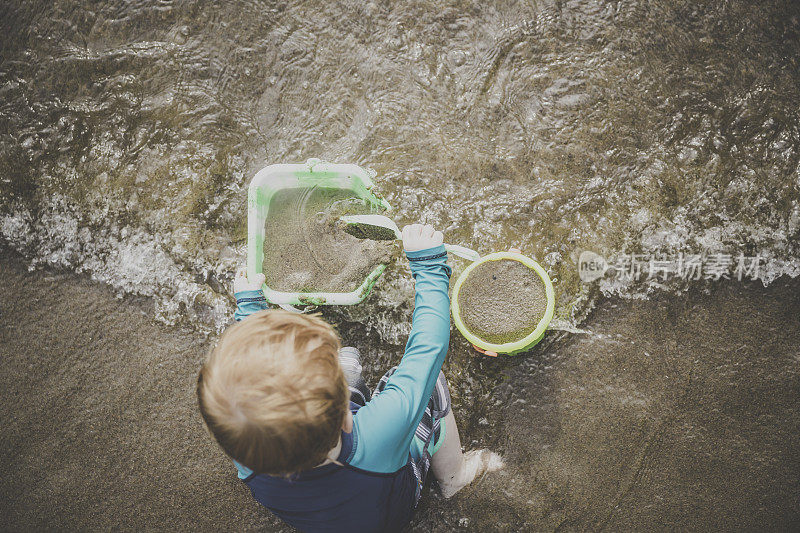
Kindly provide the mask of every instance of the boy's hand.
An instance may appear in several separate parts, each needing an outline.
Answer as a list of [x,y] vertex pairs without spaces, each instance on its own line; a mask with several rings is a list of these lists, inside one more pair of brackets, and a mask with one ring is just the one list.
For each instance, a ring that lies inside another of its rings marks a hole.
[[246,273],[246,267],[242,266],[237,272],[234,281],[233,288],[235,293],[251,290],[255,290],[260,291],[265,281],[265,275],[261,273],[255,275],[252,281],[248,280]]
[[443,235],[441,231],[437,231],[430,225],[413,224],[405,226],[402,230],[402,238],[404,250],[408,252],[423,250],[436,247],[443,244]]

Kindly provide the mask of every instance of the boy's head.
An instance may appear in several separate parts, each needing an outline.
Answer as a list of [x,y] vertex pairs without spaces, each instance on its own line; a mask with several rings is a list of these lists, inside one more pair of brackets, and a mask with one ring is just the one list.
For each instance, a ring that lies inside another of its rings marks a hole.
[[225,452],[237,461],[258,473],[285,475],[312,468],[324,461],[329,451],[336,446],[348,409],[348,388],[338,360],[339,340],[331,326],[318,317],[275,310],[257,313],[230,328],[224,335],[203,366],[198,377],[197,392],[200,410],[209,429]]

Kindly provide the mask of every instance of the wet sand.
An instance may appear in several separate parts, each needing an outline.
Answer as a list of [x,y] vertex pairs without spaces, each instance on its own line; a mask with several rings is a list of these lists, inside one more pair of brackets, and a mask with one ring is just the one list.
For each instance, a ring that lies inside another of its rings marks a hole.
[[436,505],[423,513],[425,530],[458,529],[480,531],[653,531],[797,531],[800,524],[800,279],[782,279],[768,287],[731,281],[680,297],[663,295],[649,301],[605,301],[582,326],[591,333],[569,336],[534,351],[505,369],[503,382],[494,391],[498,412],[476,428],[491,435],[480,442],[503,452],[509,465],[502,475],[488,477],[450,505]]
[[[456,410],[466,445],[476,439],[507,454],[508,469],[501,475],[487,477],[452,500],[444,501],[428,490],[411,530],[527,531],[532,530],[792,529],[800,525],[800,444],[800,280],[781,281],[766,289],[732,282],[715,286],[710,293],[633,302],[605,301],[584,326],[591,334],[571,335],[514,360],[480,361],[481,368],[505,374],[494,394],[499,405],[492,414]],[[230,465],[205,434],[196,411],[193,387],[197,369],[210,343],[189,330],[165,328],[151,321],[153,303],[148,299],[116,298],[111,289],[78,276],[44,271],[29,273],[19,257],[0,247],[0,387],[3,430],[0,439],[0,508],[4,530],[107,529],[284,530],[283,526],[252,501]],[[452,357],[473,357],[455,334]],[[463,377],[451,376],[454,388],[469,387]],[[350,325],[343,336],[359,334]]]
[[153,303],[145,299],[117,299],[110,288],[78,276],[44,272],[28,273],[20,259],[0,247],[0,383],[2,431],[0,435],[0,511],[3,530],[108,530],[177,529],[217,530],[274,529],[278,522],[253,502],[246,487],[236,481],[235,470],[209,440],[196,411],[194,388],[196,373],[209,345],[192,331],[162,327],[152,321]]

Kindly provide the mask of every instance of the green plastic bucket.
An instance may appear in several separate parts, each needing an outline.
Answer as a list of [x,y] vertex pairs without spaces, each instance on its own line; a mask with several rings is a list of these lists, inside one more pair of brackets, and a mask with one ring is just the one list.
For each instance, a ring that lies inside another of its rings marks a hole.
[[[289,188],[304,188],[315,187],[336,188],[350,191],[357,197],[362,198],[375,208],[382,210],[392,209],[387,202],[372,191],[374,173],[353,164],[336,164],[324,162],[317,159],[310,159],[302,164],[277,164],[268,166],[259,171],[251,181],[248,193],[248,231],[247,254],[247,276],[251,277],[262,272],[264,257],[263,247],[264,237],[264,227],[271,200],[277,191]],[[266,280],[263,289],[267,302],[281,306],[302,305],[353,305],[361,302],[367,297],[379,277],[386,268],[386,264],[380,264],[372,270],[358,288],[351,292],[343,293],[313,292],[287,292],[274,290],[269,287],[270,279]]]
[[[555,301],[553,285],[546,271],[534,260],[521,254],[518,250],[513,249],[507,252],[496,252],[487,255],[469,265],[460,275],[454,286],[451,301],[451,311],[454,323],[459,332],[469,341],[478,352],[491,356],[502,354],[515,355],[529,350],[542,339],[554,313]],[[545,285],[547,302],[545,313],[537,326],[529,335],[517,341],[501,344],[496,344],[485,341],[469,331],[461,319],[458,299],[460,290],[464,282],[476,267],[488,261],[509,260],[517,260],[535,271]]]

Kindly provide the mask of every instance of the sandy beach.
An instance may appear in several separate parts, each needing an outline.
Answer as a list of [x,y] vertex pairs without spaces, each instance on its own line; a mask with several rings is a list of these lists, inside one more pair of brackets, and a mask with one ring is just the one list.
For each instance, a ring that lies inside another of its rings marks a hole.
[[[473,412],[456,411],[464,427],[465,446],[478,437],[506,455],[507,471],[483,479],[449,502],[429,490],[410,529],[416,531],[493,531],[635,529],[791,529],[799,524],[800,452],[796,436],[800,430],[800,280],[780,281],[767,289],[728,282],[710,292],[636,302],[605,301],[587,322],[585,334],[573,335],[517,359],[493,362],[503,379],[495,392],[498,406],[490,423],[472,421]],[[286,528],[251,499],[247,489],[236,480],[232,466],[207,437],[197,415],[194,394],[195,373],[210,344],[192,330],[164,327],[151,320],[152,301],[142,298],[117,298],[110,288],[75,275],[46,271],[28,272],[22,259],[4,248],[0,289],[0,384],[3,423],[0,495],[5,530],[281,530]],[[454,338],[453,357],[465,356],[461,339]]]
[[[288,194],[290,184],[371,190],[397,224],[430,223],[451,244],[467,246],[482,255],[514,248],[539,263],[554,283],[554,318],[542,342],[525,355],[492,358],[478,355],[453,326],[445,367],[464,448],[489,448],[505,456],[506,470],[483,477],[448,501],[426,487],[410,531],[800,531],[800,2],[792,0],[701,2],[687,0],[378,2],[356,0],[285,2],[8,0],[0,13],[0,530],[289,531],[253,500],[229,461],[204,430],[195,400],[195,375],[216,337],[232,320],[230,285],[242,263],[265,266],[270,288],[355,287],[376,265],[349,251],[349,235],[310,207],[305,193]],[[320,309],[346,344],[360,348],[365,379],[371,385],[403,356],[415,290],[398,242],[390,262],[366,300],[356,306]],[[491,304],[519,311],[536,311],[509,280],[475,298],[476,318]],[[262,221],[253,207],[273,201],[268,190],[283,191],[274,220]],[[533,312],[505,333],[515,338],[539,321]],[[469,263],[453,256],[453,282]]]
[[235,471],[208,439],[197,412],[193,386],[197,370],[210,345],[192,331],[161,327],[152,322],[152,302],[133,298],[117,299],[111,289],[78,276],[46,272],[28,273],[19,258],[5,249],[1,251],[3,279],[0,285],[0,385],[3,423],[0,496],[4,530],[128,530],[159,529],[230,530],[274,528],[277,521],[252,501],[247,488],[236,481]]

